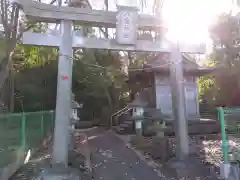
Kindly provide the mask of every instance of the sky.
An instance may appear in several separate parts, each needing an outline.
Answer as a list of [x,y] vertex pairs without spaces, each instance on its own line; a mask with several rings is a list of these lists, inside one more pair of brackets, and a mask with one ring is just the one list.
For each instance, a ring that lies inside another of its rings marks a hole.
[[169,28],[169,35],[171,38],[178,39],[189,42],[206,42],[208,39],[208,28],[214,20],[217,15],[222,12],[226,12],[230,10],[232,6],[231,0],[174,0],[166,0],[166,4],[164,5],[163,12],[163,17],[166,21],[167,25]]

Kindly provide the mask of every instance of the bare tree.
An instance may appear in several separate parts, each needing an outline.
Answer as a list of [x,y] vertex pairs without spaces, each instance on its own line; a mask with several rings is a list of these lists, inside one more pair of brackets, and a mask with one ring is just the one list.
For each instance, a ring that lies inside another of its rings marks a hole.
[[[1,0],[0,5],[1,11],[1,20],[3,27],[3,36],[5,43],[4,41],[5,44],[3,52],[3,57],[0,61],[0,90],[2,90],[3,85],[7,82],[6,80],[8,79],[10,91],[10,103],[13,102],[14,96],[14,77],[12,69],[12,64],[13,66],[12,59],[12,55],[13,55],[17,40],[21,35],[20,35],[18,30],[19,14],[19,8],[16,4],[12,4],[7,0]],[[10,107],[10,109],[13,109],[13,105],[10,105]]]

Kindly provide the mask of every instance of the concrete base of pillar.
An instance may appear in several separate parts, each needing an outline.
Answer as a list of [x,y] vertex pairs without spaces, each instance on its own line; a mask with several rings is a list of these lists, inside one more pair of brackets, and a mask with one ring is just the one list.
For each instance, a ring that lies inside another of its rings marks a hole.
[[239,180],[240,178],[240,164],[237,162],[232,162],[230,163],[224,163],[220,164],[220,178],[227,180]]
[[174,169],[190,169],[196,167],[197,164],[194,159],[188,156],[187,156],[184,158],[180,159],[175,157],[169,160],[168,163],[169,166]]
[[57,167],[48,167],[50,168],[46,168],[42,171],[37,179],[40,180],[81,180],[86,179],[83,176],[83,175],[84,174],[76,169],[71,168]]
[[231,167],[229,163],[224,164],[226,163],[221,163],[220,166],[220,177],[223,179],[228,179],[230,173],[230,169]]
[[142,137],[142,129],[136,129],[136,136],[141,137]]
[[181,160],[170,160],[169,164],[171,168],[178,169],[186,169],[187,167],[187,163],[185,161]]

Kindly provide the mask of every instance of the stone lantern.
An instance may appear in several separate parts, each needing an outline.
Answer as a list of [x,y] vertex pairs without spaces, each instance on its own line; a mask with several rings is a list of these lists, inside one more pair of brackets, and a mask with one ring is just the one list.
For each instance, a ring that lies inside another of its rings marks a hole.
[[135,110],[134,115],[135,119],[136,117],[135,122],[135,127],[136,133],[138,136],[142,136],[142,132],[143,130],[142,125],[144,117],[144,109],[141,107],[135,107],[134,112]]
[[83,105],[78,103],[74,100],[72,102],[72,108],[71,119],[72,125],[75,125],[80,119],[78,116],[78,111],[81,107],[82,108]]
[[144,108],[147,104],[147,101],[145,101],[139,96],[137,96],[133,102],[129,104],[130,105],[128,106],[133,108],[133,113],[132,115],[135,121],[135,125],[136,135],[138,136],[142,136],[142,132],[143,130],[142,126],[144,118]]
[[76,123],[81,119],[78,116],[78,109],[82,108],[83,105],[76,102],[75,100],[75,96],[76,95],[72,94],[72,98],[71,111],[71,119],[69,127],[69,150],[73,150],[75,146],[75,139],[74,135],[75,127]]
[[76,95],[72,94],[72,98],[71,111],[71,124],[75,124],[76,122],[80,120],[78,113],[78,110],[83,107],[83,104],[79,104],[76,100],[75,102],[75,96]]

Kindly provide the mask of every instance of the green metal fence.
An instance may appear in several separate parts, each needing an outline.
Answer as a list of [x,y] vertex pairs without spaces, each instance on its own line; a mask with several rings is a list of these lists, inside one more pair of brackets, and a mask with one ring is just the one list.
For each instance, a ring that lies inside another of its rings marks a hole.
[[41,140],[45,135],[48,130],[53,127],[54,111],[42,111],[38,112],[28,112],[18,113],[6,114],[0,115],[0,168],[15,161],[18,157],[19,151],[25,151],[29,149],[35,149],[38,147]]
[[222,145],[223,159],[225,164],[227,164],[232,161],[240,161],[240,108],[225,108],[219,107],[218,109],[217,107],[218,117],[219,122],[220,120],[221,130]]

